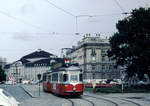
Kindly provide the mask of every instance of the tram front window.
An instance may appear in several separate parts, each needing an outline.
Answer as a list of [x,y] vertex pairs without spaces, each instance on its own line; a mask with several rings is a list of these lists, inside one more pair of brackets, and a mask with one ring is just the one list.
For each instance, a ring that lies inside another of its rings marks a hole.
[[71,75],[70,78],[71,81],[78,81],[78,76],[76,75]]
[[64,74],[63,81],[68,81],[68,74]]

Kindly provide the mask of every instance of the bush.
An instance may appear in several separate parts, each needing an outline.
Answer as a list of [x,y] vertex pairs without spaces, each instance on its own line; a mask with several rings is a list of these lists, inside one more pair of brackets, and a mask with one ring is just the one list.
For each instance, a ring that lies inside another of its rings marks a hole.
[[[144,85],[142,86],[138,86],[124,87],[123,92],[126,93],[150,93],[150,85]],[[122,90],[121,86],[120,84],[120,86],[108,87],[96,88],[96,92],[105,93],[121,93],[122,92],[121,88]],[[89,92],[93,92],[93,88],[84,88],[84,90]]]

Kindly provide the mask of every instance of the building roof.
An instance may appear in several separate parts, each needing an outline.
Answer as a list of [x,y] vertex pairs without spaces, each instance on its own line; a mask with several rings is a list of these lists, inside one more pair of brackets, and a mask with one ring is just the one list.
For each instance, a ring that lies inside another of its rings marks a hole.
[[50,66],[50,61],[54,59],[54,60],[57,59],[57,56],[56,56],[52,54],[47,52],[40,49],[39,50],[34,52],[22,57],[19,61],[21,61],[24,66],[29,67],[31,67],[38,66],[36,67],[41,66]]
[[22,57],[20,60],[25,60],[30,59],[33,58],[31,59],[36,58],[48,58],[52,56],[56,56],[52,54],[47,52],[40,49],[39,50],[34,52]]
[[77,46],[73,46],[71,49],[66,52],[67,55],[74,52],[75,51],[83,47],[92,46],[99,46],[103,47],[110,46],[109,39],[105,38],[106,39],[101,39],[100,35],[98,34],[95,35],[97,36],[90,36],[89,34],[85,36],[84,37],[81,41],[78,41]]
[[48,59],[43,59],[32,62],[28,62],[25,64],[23,64],[27,67],[31,67],[38,66],[36,67],[41,66],[50,66],[50,64],[51,58],[46,58]]
[[4,67],[4,69],[9,69],[11,65],[12,64],[6,64]]

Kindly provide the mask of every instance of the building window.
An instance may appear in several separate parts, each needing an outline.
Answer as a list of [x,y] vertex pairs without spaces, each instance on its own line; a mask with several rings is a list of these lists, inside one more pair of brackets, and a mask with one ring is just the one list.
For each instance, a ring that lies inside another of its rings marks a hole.
[[92,70],[95,70],[97,68],[94,66],[92,66]]
[[102,70],[106,68],[104,67],[106,66],[102,65]]
[[102,56],[102,61],[105,61],[105,56]]

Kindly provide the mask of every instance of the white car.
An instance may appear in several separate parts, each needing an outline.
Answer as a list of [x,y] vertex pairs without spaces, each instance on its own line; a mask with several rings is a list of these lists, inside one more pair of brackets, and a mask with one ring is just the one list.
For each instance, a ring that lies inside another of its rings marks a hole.
[[0,106],[19,106],[20,103],[17,101],[16,100],[16,99],[9,94],[9,93],[4,90],[0,88]]
[[29,80],[25,80],[21,82],[24,84],[30,84],[30,81]]
[[148,85],[148,83],[143,81],[139,81],[138,83],[137,81],[137,85]]
[[6,81],[6,84],[9,85],[13,84],[13,82],[11,81]]

